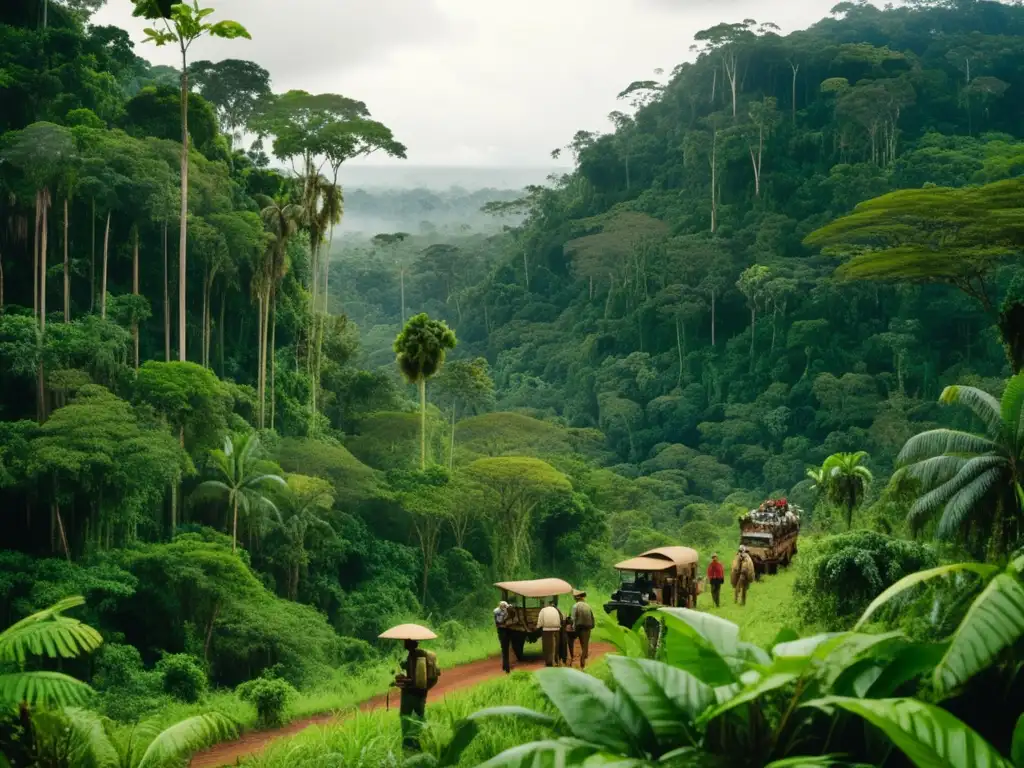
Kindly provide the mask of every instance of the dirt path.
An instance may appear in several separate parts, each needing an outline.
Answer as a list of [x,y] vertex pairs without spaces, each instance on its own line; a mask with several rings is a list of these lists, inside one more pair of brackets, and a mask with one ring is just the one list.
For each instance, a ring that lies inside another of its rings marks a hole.
[[[245,734],[237,740],[222,743],[198,753],[191,759],[190,768],[217,768],[237,765],[242,758],[261,751],[272,741],[294,735],[309,727],[337,722],[352,714],[353,710],[368,711],[385,707],[385,695],[379,695],[342,712],[327,713],[294,721],[285,727],[268,731],[255,731]],[[498,677],[502,674],[499,657],[494,657],[444,670],[431,695],[430,701],[435,702],[449,693],[466,689]],[[532,657],[514,665],[514,669],[530,670],[542,667],[544,663],[540,657]],[[609,643],[592,643],[591,648],[591,660],[595,660],[614,649]],[[393,704],[397,706],[397,692],[392,693]]]

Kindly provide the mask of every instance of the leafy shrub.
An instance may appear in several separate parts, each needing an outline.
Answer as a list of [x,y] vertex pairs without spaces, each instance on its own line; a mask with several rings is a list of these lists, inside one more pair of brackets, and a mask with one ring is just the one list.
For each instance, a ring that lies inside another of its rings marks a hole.
[[284,722],[286,709],[289,701],[298,692],[286,681],[278,678],[262,677],[242,683],[236,689],[237,695],[243,700],[252,703],[257,711],[259,726],[266,728],[279,726]]
[[207,688],[207,676],[198,659],[188,654],[167,654],[156,664],[156,669],[162,675],[164,691],[169,695],[181,701],[193,703],[199,700]]
[[850,619],[858,616],[877,595],[908,574],[934,566],[937,562],[934,553],[923,545],[870,531],[855,531],[826,538],[816,547],[811,557],[803,561],[794,588],[800,614],[806,622],[834,628],[847,625]]
[[134,646],[116,643],[108,643],[101,646],[94,657],[95,665],[95,670],[92,683],[95,688],[102,691],[114,688],[125,688],[131,686],[140,674],[144,672],[144,666],[140,652]]
[[684,524],[680,530],[680,541],[686,546],[699,549],[711,546],[719,540],[723,531],[711,523],[703,520],[697,520]]
[[454,650],[462,639],[466,637],[466,629],[460,622],[453,620],[447,620],[438,627],[437,633],[442,647],[450,650]]

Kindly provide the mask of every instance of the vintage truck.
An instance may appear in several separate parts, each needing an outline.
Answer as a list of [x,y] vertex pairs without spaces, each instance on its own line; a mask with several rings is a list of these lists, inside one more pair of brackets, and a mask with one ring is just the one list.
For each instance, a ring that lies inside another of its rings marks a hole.
[[801,509],[784,499],[773,500],[769,499],[762,503],[757,509],[753,509],[740,519],[740,544],[745,546],[753,561],[758,579],[764,573],[775,574],[779,566],[786,567],[797,553],[797,540],[799,535]]
[[[523,661],[525,642],[534,642],[540,638],[541,632],[536,628],[539,611],[551,599],[557,600],[560,595],[572,595],[573,589],[571,585],[563,580],[555,578],[544,578],[532,580],[501,582],[494,584],[500,591],[501,599],[509,603],[510,607],[505,623],[501,626],[509,631],[511,648],[517,660]],[[568,610],[568,606],[562,606],[563,614]]]
[[698,574],[698,554],[696,550],[682,546],[670,546],[649,550],[636,557],[617,563],[614,567],[626,577],[620,583],[620,587],[603,607],[609,615],[614,611],[620,625],[631,627],[647,609],[665,606],[694,608],[696,602]]

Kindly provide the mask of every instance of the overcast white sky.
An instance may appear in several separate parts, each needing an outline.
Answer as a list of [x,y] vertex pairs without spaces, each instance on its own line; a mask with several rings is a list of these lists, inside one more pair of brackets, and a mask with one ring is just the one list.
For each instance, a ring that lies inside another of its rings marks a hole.
[[[340,93],[366,102],[374,117],[386,123],[408,147],[410,165],[547,167],[551,149],[565,144],[577,129],[608,130],[607,113],[620,107],[614,96],[633,80],[652,78],[656,67],[667,71],[688,58],[693,34],[720,21],[739,21],[745,18],[776,22],[785,33],[808,25],[825,16],[835,0],[519,0],[217,0],[215,19],[234,19],[246,25],[254,40],[200,41],[192,48],[191,60],[237,58],[253,60],[270,70],[274,89]],[[131,17],[131,0],[109,0],[93,22],[121,26],[140,44],[143,22]],[[155,62],[178,65],[173,49],[138,44],[136,52]]]

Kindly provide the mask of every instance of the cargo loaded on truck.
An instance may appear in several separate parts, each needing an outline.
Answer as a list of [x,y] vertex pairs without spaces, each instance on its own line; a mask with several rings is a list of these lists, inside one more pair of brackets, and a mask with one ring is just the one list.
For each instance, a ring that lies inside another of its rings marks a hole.
[[740,519],[740,544],[745,546],[754,563],[758,578],[764,573],[774,574],[780,565],[785,568],[797,553],[797,541],[799,533],[801,509],[784,499],[767,500]]

